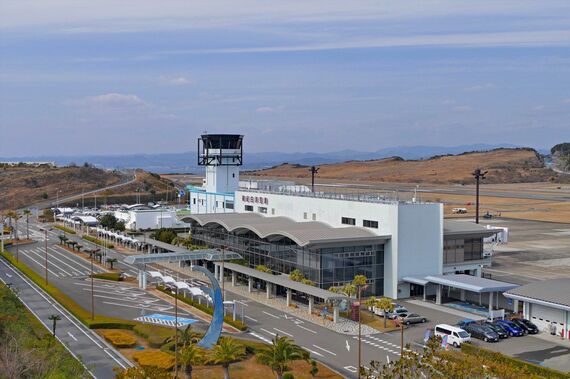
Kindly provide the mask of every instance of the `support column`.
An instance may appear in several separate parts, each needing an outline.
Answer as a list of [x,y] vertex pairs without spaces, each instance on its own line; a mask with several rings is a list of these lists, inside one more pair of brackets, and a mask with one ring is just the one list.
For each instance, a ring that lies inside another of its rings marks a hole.
[[493,292],[489,292],[489,313],[490,315],[493,309]]
[[518,314],[519,310],[519,300],[515,300],[517,299],[513,300],[513,312]]
[[236,276],[237,276],[235,271],[232,271],[232,274],[231,285],[235,287],[236,285]]
[[291,301],[292,293],[291,289],[287,289],[287,293],[286,304],[288,308],[291,304]]
[[269,299],[271,298],[271,287],[272,287],[271,283],[266,283],[266,298]]
[[309,296],[308,308],[308,312],[310,316],[312,313],[313,308],[314,304],[314,298],[313,296]]
[[441,305],[442,301],[442,285],[440,284],[437,285],[436,294],[436,304]]
[[426,296],[427,296],[426,294],[428,287],[427,283],[426,285],[423,286],[423,301],[426,301]]
[[339,307],[338,303],[334,303],[336,304],[333,307],[333,323],[338,323],[339,319]]
[[142,287],[140,287],[144,290],[146,290],[147,284],[147,278],[146,271],[142,270],[141,273],[142,271]]
[[142,276],[143,271],[140,268],[138,271],[138,276],[137,274],[138,280],[138,287],[141,288],[142,288],[143,284],[142,283],[142,278],[143,274]]
[[463,290],[462,288],[460,291],[460,299],[461,301],[465,301],[466,297],[464,288]]
[[251,293],[253,288],[253,281],[252,277],[248,277],[248,292]]

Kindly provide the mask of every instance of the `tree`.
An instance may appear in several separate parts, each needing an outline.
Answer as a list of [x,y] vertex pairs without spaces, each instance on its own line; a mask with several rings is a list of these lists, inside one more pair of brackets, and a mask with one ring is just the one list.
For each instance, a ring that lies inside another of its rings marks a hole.
[[264,265],[257,265],[255,268],[256,270],[267,273],[272,273],[272,270],[266,266]]
[[377,308],[381,309],[384,313],[384,328],[388,327],[387,326],[387,323],[388,313],[393,311],[394,309],[394,305],[391,299],[386,297],[381,297],[381,298],[377,300],[376,305]]
[[257,361],[262,364],[270,367],[275,374],[277,379],[282,379],[283,373],[289,369],[288,364],[294,360],[306,359],[306,353],[297,345],[295,345],[291,339],[285,336],[281,336],[276,335],[272,341],[272,345],[264,348],[259,351],[256,356]]
[[298,269],[294,269],[289,275],[289,276],[292,281],[301,282],[304,277],[303,273]]
[[238,344],[235,340],[230,337],[224,337],[226,338],[221,338],[217,345],[211,350],[210,359],[212,363],[221,365],[224,370],[224,379],[230,379],[229,367],[231,363],[241,360],[245,355],[245,349],[243,345]]
[[172,244],[177,237],[176,233],[173,229],[169,228],[162,228],[151,234],[151,238],[153,238],[162,242]]
[[12,239],[13,237],[14,229],[12,226],[12,220],[17,220],[19,217],[17,211],[12,210],[8,210],[5,214],[9,221],[9,225],[11,229],[12,233]]
[[26,217],[26,239],[29,240],[29,215],[33,214],[32,213],[29,209],[25,209],[23,212],[23,213]]
[[372,296],[365,300],[364,305],[368,308],[370,308],[370,312],[374,312],[374,306],[375,308],[378,300],[373,296]]
[[110,269],[113,270],[113,264],[117,262],[118,260],[115,258],[107,258],[106,261],[111,266]]
[[105,228],[111,229],[115,229],[115,226],[118,221],[118,219],[112,214],[105,214],[101,219],[99,224]]
[[50,209],[49,208],[45,208],[43,211],[43,216],[46,222],[54,222],[55,220],[54,212]]
[[115,224],[113,229],[117,230],[118,231],[125,231],[126,228],[125,225],[124,221],[117,221]]
[[310,364],[311,365],[309,373],[310,373],[312,377],[315,377],[319,371],[319,369],[317,363],[314,359],[311,359]]
[[178,351],[178,362],[184,366],[184,370],[188,379],[192,378],[193,365],[200,364],[203,360],[203,351],[194,344],[189,344]]

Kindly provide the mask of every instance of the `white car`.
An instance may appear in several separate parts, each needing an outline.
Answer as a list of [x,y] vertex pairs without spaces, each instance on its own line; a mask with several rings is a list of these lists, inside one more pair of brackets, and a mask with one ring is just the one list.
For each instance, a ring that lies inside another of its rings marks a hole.
[[435,335],[443,338],[447,335],[447,344],[453,345],[455,347],[460,347],[462,343],[466,343],[471,342],[471,337],[469,333],[462,329],[458,327],[445,324],[439,324],[434,328]]

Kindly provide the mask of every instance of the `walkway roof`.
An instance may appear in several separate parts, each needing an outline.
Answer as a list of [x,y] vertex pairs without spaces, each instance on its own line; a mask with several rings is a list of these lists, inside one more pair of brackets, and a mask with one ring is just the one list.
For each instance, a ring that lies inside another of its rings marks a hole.
[[424,286],[429,283],[429,281],[421,277],[405,277],[401,279],[406,282],[420,285]]
[[513,299],[526,301],[531,303],[535,303],[551,307],[570,311],[570,278],[562,278],[556,279],[544,280],[530,283],[508,291],[504,293],[504,296]]
[[312,221],[306,222],[297,222],[287,217],[268,217],[253,213],[220,213],[216,214],[195,214],[184,217],[181,221],[188,222],[193,221],[202,226],[218,224],[230,232],[251,231],[261,238],[277,240],[285,237],[289,238],[300,246],[349,242],[378,242],[388,240],[391,236],[380,236],[365,228],[359,227],[348,227],[334,228],[325,223]]
[[135,255],[126,257],[123,261],[129,264],[146,264],[160,262],[174,262],[194,260],[199,260],[201,259],[211,261],[220,261],[223,259],[227,260],[234,259],[242,259],[242,255],[226,250],[224,254],[220,250],[214,249],[205,249],[201,250],[196,250],[192,251],[186,250],[186,252],[163,253],[153,254]]
[[478,293],[497,292],[501,292],[510,290],[519,287],[519,285],[484,278],[463,274],[453,274],[449,275],[444,275],[426,276],[425,279],[430,282],[456,288]]
[[[228,263],[224,263],[224,268],[258,279],[303,293],[309,295],[322,299],[325,301],[347,299],[347,296],[313,286],[291,280],[288,275],[281,274],[279,275],[275,275],[237,264]],[[218,262],[217,265],[222,266]]]
[[483,226],[470,221],[464,220],[444,220],[444,237],[459,237],[463,236],[467,237],[471,236],[476,237],[476,236],[489,237],[498,233],[502,231],[502,229],[489,229]]

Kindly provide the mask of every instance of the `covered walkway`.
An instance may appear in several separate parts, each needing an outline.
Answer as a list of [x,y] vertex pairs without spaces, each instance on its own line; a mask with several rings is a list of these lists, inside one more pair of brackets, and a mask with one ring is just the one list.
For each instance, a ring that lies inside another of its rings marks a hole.
[[[347,296],[330,291],[314,286],[291,280],[288,275],[281,274],[275,275],[237,264],[223,262],[223,271],[228,270],[231,274],[231,282],[232,286],[237,286],[237,274],[241,274],[246,276],[248,280],[248,292],[252,293],[254,279],[262,281],[266,283],[266,296],[270,299],[274,286],[280,286],[286,289],[287,306],[291,306],[292,290],[307,295],[309,300],[308,309],[309,314],[312,314],[315,298],[321,299],[325,302],[333,302],[333,322],[338,322],[339,314],[339,302],[348,298]],[[222,264],[215,261],[215,276],[220,282],[225,275],[222,271]]]
[[[480,295],[487,293],[489,294],[489,307],[488,314],[489,318],[500,318],[504,316],[504,309],[494,310],[494,296],[496,295],[498,300],[498,294],[519,287],[519,285],[494,280],[480,277],[463,274],[450,274],[448,275],[434,275],[423,277],[406,277],[403,281],[420,285],[425,287],[431,283],[437,285],[436,292],[436,304],[442,304],[442,295],[444,287],[459,289],[461,291],[460,300],[465,302],[465,291],[476,293]],[[426,291],[424,289],[424,301]]]

